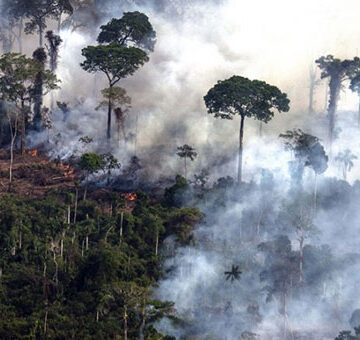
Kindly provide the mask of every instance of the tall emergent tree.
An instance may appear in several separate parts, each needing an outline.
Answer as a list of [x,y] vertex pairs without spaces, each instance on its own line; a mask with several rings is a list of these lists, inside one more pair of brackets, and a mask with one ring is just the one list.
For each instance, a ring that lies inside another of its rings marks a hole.
[[51,72],[55,72],[58,64],[59,54],[59,48],[62,42],[62,40],[60,36],[53,33],[53,31],[47,31],[46,34],[47,43],[46,46],[50,59],[49,61],[49,65]]
[[219,118],[232,120],[235,115],[240,115],[240,121],[239,145],[238,158],[238,170],[237,181],[241,184],[242,176],[243,141],[244,129],[244,122],[246,117],[254,118],[266,123],[273,118],[275,109],[279,112],[287,112],[289,109],[289,100],[286,94],[281,92],[276,86],[270,85],[263,81],[253,80],[239,76],[233,76],[226,80],[218,82],[207,94],[204,98],[209,114],[214,114],[215,118]]
[[189,158],[192,162],[197,156],[197,154],[194,148],[186,144],[182,145],[184,146],[177,147],[178,152],[177,153],[177,154],[179,157],[184,159],[184,165],[185,175],[185,179],[187,179],[187,158]]
[[[101,26],[101,31],[98,38],[99,46],[88,46],[81,51],[86,60],[80,65],[84,70],[91,73],[102,72],[106,75],[109,87],[109,91],[122,79],[131,75],[149,60],[147,51],[152,51],[155,43],[155,32],[146,15],[138,12],[128,12],[120,19],[113,19],[106,25]],[[111,99],[109,96],[108,104],[107,138],[111,139],[111,129],[112,107]]]
[[[108,24],[101,26],[101,31],[98,37],[98,42],[102,45],[94,46],[88,46],[81,51],[86,60],[80,66],[87,72],[95,73],[100,71],[106,74],[109,86],[109,93],[112,93],[112,89],[120,80],[131,75],[149,60],[147,53],[149,51],[153,51],[155,43],[155,38],[156,34],[148,18],[145,14],[138,12],[126,12],[122,18],[118,19],[112,19]],[[111,139],[112,98],[108,95],[108,109],[107,138]]]
[[343,82],[347,79],[350,79],[356,74],[360,67],[360,59],[356,57],[352,60],[341,60],[331,55],[323,56],[315,61],[318,65],[322,72],[321,75],[321,79],[329,78],[329,84],[330,96],[328,108],[329,124],[329,137],[330,143],[333,141],[334,137],[335,119],[338,101],[339,101],[341,87]]
[[47,59],[47,55],[44,48],[37,48],[33,54],[33,58],[37,60],[39,67],[36,77],[32,93],[34,104],[34,117],[33,126],[36,130],[40,130],[42,126],[42,110],[44,91],[44,76],[46,72],[45,68],[45,64]]
[[[62,42],[62,40],[60,36],[53,33],[53,31],[47,31],[46,34],[47,43],[46,46],[48,52],[49,58],[49,65],[50,71],[54,73],[55,74],[58,65],[59,53],[59,49]],[[51,109],[53,109],[54,105],[54,100],[53,93],[51,93]]]
[[[87,47],[82,50],[82,55],[87,59],[80,65],[83,69],[89,72],[95,73],[99,71],[104,72],[108,80],[109,89],[112,89],[121,79],[133,74],[139,67],[149,60],[147,54],[143,51],[134,47],[123,47],[116,43],[113,43],[108,45],[90,46]],[[109,96],[108,102],[107,138],[111,139],[112,100]]]

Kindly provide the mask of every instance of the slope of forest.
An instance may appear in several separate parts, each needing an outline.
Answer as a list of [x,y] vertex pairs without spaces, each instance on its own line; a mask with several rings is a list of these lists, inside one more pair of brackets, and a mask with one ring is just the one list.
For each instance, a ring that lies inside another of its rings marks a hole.
[[360,58],[349,52],[356,49],[354,37],[360,35],[355,25],[360,5],[340,5],[334,0],[329,0],[324,4],[307,0],[289,7],[288,1],[246,3],[235,0],[100,0],[0,0],[0,339],[97,340],[360,340],[360,296],[358,287],[360,264],[360,182],[359,171],[360,106]]

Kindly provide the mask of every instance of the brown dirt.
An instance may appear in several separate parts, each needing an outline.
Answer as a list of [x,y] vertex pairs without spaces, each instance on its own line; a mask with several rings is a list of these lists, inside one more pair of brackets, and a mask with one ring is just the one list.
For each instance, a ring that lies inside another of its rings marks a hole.
[[[11,193],[17,194],[26,197],[37,199],[43,198],[48,191],[52,189],[69,189],[74,187],[78,175],[75,169],[50,160],[45,154],[38,152],[36,156],[32,156],[30,149],[25,156],[22,156],[18,153],[15,154],[13,169],[13,181],[11,191]],[[0,194],[8,193],[9,180],[10,150],[0,149]]]

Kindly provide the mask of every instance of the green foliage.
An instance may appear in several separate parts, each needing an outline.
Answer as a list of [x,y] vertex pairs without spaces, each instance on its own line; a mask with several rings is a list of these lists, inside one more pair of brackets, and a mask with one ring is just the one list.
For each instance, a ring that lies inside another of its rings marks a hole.
[[153,51],[156,40],[155,41],[156,34],[146,15],[137,11],[135,12],[125,12],[122,18],[118,19],[113,18],[109,23],[100,27],[101,31],[98,37],[98,43],[110,43],[115,42],[123,46],[133,45],[142,49]]
[[167,229],[170,234],[175,234],[180,244],[187,244],[191,240],[192,232],[195,226],[201,219],[204,215],[196,208],[183,207],[185,208],[176,209],[170,212],[169,217],[167,223],[168,228]]
[[[171,234],[169,218],[170,211],[153,202],[149,196],[141,192],[137,193],[136,207],[133,212],[123,210],[114,202],[118,200],[116,194],[108,196],[114,204],[113,215],[104,214],[99,206],[103,202],[83,201],[78,204],[77,223],[67,224],[65,217],[69,204],[73,214],[74,205],[72,192],[52,192],[46,199],[37,201],[5,196],[0,201],[0,283],[0,338],[5,339],[29,339],[33,338],[62,339],[113,339],[122,337],[124,329],[124,312],[127,307],[128,335],[130,339],[138,338],[140,321],[144,319],[144,333],[147,339],[163,339],[162,335],[156,332],[152,325],[163,317],[171,317],[172,303],[153,299],[151,285],[157,281],[161,274],[160,259],[154,254],[156,235],[160,235],[159,239],[160,245],[165,235]],[[46,334],[44,329],[45,315],[47,319]],[[120,243],[120,226],[123,233]]]
[[98,109],[101,107],[108,106],[109,102],[110,101],[112,108],[121,107],[125,106],[125,107],[129,108],[131,103],[131,99],[127,94],[126,89],[116,86],[113,87],[104,89],[101,91],[104,99],[99,105],[99,106],[95,108]]
[[347,59],[343,60],[336,58],[332,55],[326,55],[328,56],[323,56],[319,58],[315,61],[318,66],[322,71],[321,75],[321,79],[329,77],[334,79],[336,78],[343,81],[345,77],[353,78],[352,77],[359,69],[360,64],[360,60],[357,56],[352,60]]
[[269,85],[265,82],[257,80],[253,80],[239,76],[233,76],[226,80],[218,82],[207,94],[204,98],[209,114],[214,114],[215,117],[219,117],[223,119],[233,119],[233,116],[237,114],[241,116],[253,118],[267,123],[274,115],[274,109],[280,112],[285,112],[289,111],[289,100],[286,94],[281,92],[277,87]]
[[190,188],[186,180],[183,176],[179,175],[177,175],[175,179],[175,183],[174,185],[170,187],[165,189],[164,198],[164,202],[163,202],[165,206],[174,207],[179,207],[183,205],[186,200],[186,196],[187,198]]
[[94,173],[98,172],[101,168],[103,163],[101,158],[98,154],[94,153],[86,153],[81,156],[80,160],[79,165],[81,169],[86,171],[89,173]]
[[140,66],[144,65],[149,59],[146,53],[140,49],[135,47],[124,47],[116,43],[112,43],[108,45],[88,46],[82,50],[82,54],[85,58],[85,61],[80,65],[84,70],[88,72],[94,73],[99,71],[105,73],[110,86],[114,86],[119,80],[133,74]]
[[[36,85],[36,79],[37,75],[42,69],[42,65],[34,58],[29,58],[24,55],[16,53],[6,53],[0,59],[0,90],[2,99],[16,102],[20,105],[20,100],[29,101]],[[58,83],[59,81],[54,74],[49,71],[45,71],[43,75],[43,84],[45,88],[49,90],[58,88]]]
[[46,20],[49,19],[57,19],[61,13],[66,13],[71,14],[73,10],[71,3],[67,0],[34,0],[30,1],[26,0],[13,0],[10,8],[10,12],[15,18],[24,17],[29,20],[25,25],[25,33],[31,34],[35,31],[43,31],[47,27]]

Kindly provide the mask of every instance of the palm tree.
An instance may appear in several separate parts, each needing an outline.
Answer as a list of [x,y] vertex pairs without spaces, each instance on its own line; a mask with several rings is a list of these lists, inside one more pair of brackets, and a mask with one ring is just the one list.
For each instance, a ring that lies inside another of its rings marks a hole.
[[358,157],[352,153],[349,149],[344,150],[346,151],[339,152],[335,158],[335,161],[339,163],[342,168],[343,176],[343,178],[346,182],[347,178],[347,172],[350,172],[352,168],[354,165],[353,160],[357,159]]
[[180,158],[184,158],[185,177],[186,180],[187,178],[187,158],[188,158],[192,161],[194,161],[197,156],[197,153],[196,153],[194,148],[186,144],[184,144],[184,145],[177,148],[178,150],[177,154]]
[[240,279],[240,274],[243,272],[239,271],[239,266],[233,265],[232,266],[231,271],[228,271],[224,272],[224,273],[226,277],[226,281],[231,280],[231,282],[235,281]]

